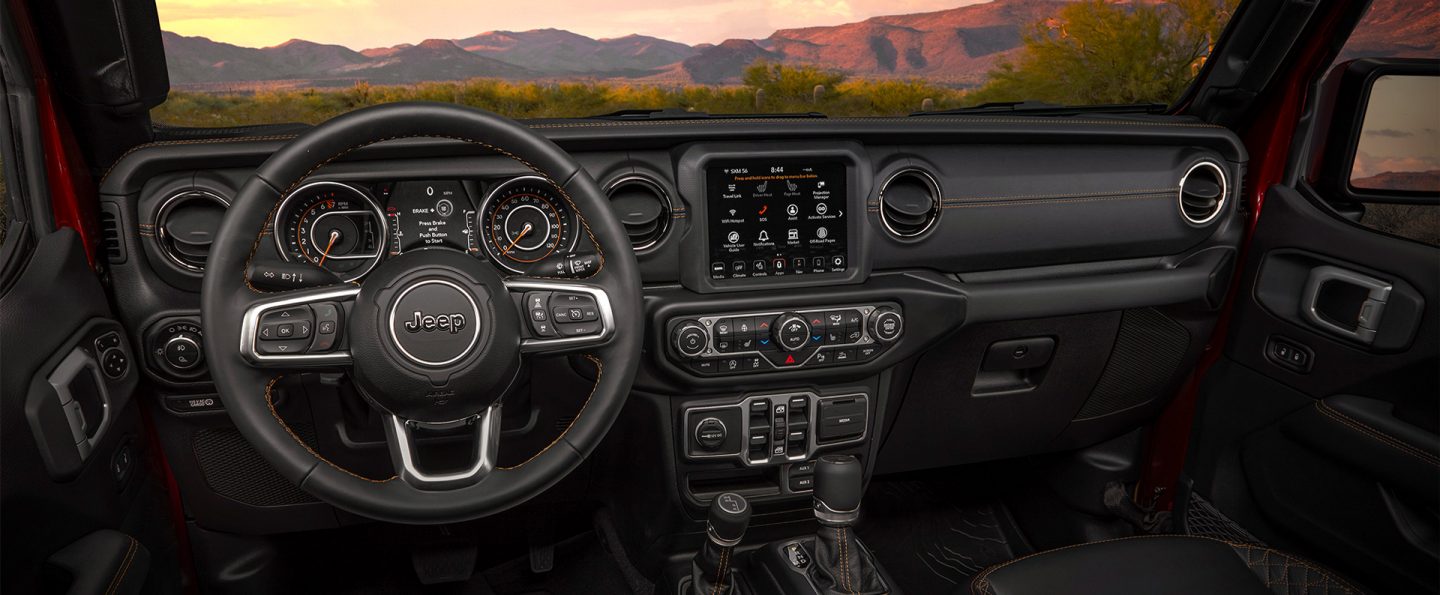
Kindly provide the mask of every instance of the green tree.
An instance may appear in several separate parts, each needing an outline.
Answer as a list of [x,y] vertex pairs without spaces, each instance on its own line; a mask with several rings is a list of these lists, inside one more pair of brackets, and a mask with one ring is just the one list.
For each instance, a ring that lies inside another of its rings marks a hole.
[[1159,4],[1130,3],[1120,4],[1097,0],[1089,0],[1065,6],[1056,17],[1034,24],[1025,32],[1022,50],[1014,61],[1004,61],[989,73],[988,83],[967,98],[969,102],[1034,100],[1060,104],[1093,104],[1149,102],[1169,103],[1178,98],[1199,69],[1240,0],[1176,0]]
[[829,93],[847,78],[843,72],[807,65],[784,65],[760,60],[745,68],[742,78],[744,84],[755,89],[764,90],[768,100],[794,101],[811,99],[815,86],[823,85]]

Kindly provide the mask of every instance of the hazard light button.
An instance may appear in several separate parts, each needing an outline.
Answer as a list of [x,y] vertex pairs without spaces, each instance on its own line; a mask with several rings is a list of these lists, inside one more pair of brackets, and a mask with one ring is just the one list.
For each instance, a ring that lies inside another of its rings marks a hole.
[[798,367],[804,364],[810,355],[810,351],[789,352],[767,351],[762,353],[770,362],[775,368],[785,368]]

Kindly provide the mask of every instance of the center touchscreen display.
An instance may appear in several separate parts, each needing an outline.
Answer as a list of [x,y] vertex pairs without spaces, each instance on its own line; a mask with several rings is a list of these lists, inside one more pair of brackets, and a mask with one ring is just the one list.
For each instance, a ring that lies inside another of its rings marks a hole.
[[706,172],[710,273],[711,279],[728,279],[846,272],[847,268],[847,201],[845,164],[838,162],[814,162],[790,160],[756,160],[752,161],[727,161],[709,166]]

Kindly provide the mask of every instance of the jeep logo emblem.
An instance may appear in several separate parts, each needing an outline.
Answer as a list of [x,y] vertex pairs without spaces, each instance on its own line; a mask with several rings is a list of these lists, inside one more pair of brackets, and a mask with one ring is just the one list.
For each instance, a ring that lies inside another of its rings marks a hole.
[[466,317],[459,313],[435,315],[425,315],[416,309],[413,313],[413,318],[404,323],[405,330],[411,333],[441,331],[445,331],[452,334],[457,333],[464,329],[466,325]]
[[473,352],[479,341],[483,323],[479,305],[469,291],[452,281],[445,279],[423,279],[401,290],[390,304],[387,325],[392,344],[406,360],[423,366],[442,367],[457,363]]

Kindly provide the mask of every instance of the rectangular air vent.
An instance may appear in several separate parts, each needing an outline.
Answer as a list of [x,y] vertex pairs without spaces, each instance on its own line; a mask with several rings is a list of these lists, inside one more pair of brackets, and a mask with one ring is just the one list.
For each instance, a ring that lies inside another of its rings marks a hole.
[[126,259],[125,245],[122,234],[123,230],[123,220],[120,214],[120,205],[108,202],[103,202],[98,216],[101,230],[102,244],[102,249],[108,262],[114,264],[124,263]]

